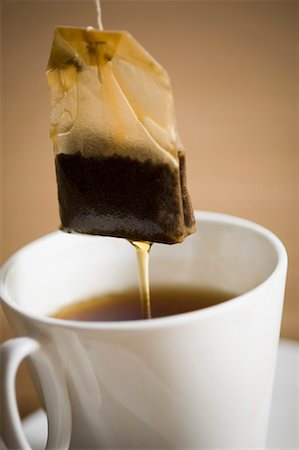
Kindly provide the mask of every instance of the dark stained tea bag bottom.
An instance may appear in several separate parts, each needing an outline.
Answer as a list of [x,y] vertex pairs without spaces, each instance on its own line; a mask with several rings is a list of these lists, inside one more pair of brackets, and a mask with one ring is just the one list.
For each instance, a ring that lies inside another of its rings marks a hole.
[[61,222],[61,229],[67,232],[74,232],[97,235],[102,235],[126,238],[130,240],[140,240],[173,244],[181,241],[195,230],[193,213],[186,187],[185,166],[185,153],[180,153],[180,172],[173,170],[166,164],[155,164],[151,161],[142,162],[128,157],[122,157],[117,155],[106,157],[83,157],[79,152],[71,155],[58,154],[55,159]]

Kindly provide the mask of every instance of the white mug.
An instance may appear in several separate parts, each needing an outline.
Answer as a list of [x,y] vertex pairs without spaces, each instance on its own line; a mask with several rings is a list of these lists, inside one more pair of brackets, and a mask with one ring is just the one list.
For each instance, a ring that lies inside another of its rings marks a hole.
[[197,311],[157,319],[119,322],[84,322],[60,320],[48,317],[58,309],[77,300],[112,291],[120,291],[137,285],[137,272],[133,247],[123,239],[73,235],[55,232],[28,245],[11,257],[3,267],[1,295],[8,320],[19,337],[3,344],[2,409],[4,407],[2,437],[8,448],[25,450],[30,448],[23,433],[15,399],[15,377],[17,368],[23,358],[30,357],[34,377],[44,403],[48,419],[48,449],[140,449],[263,448],[265,444],[282,311],[287,265],[286,251],[278,238],[263,227],[242,219],[217,213],[197,212],[196,217],[198,231],[178,246],[154,245],[150,257],[151,286],[170,285],[211,287],[239,294],[231,300]]

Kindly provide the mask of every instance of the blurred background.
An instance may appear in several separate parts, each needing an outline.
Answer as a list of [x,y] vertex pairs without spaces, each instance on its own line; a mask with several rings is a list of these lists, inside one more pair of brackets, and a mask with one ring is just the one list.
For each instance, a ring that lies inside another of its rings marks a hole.
[[[258,222],[276,233],[286,245],[289,257],[289,268],[282,331],[282,337],[299,340],[299,1],[276,1],[121,1],[107,0],[102,2],[102,15],[104,27],[108,29],[127,29],[168,71],[172,80],[179,133],[187,151],[187,171],[189,188],[194,208],[229,213]],[[1,6],[2,149],[1,262],[26,243],[58,228],[59,223],[53,153],[49,135],[49,95],[45,72],[55,25],[96,26],[96,10],[93,1],[38,0],[34,1],[2,0]],[[22,416],[31,411],[39,404],[26,369],[22,367],[18,375],[18,396]],[[0,326],[2,342],[12,335],[2,313]]]

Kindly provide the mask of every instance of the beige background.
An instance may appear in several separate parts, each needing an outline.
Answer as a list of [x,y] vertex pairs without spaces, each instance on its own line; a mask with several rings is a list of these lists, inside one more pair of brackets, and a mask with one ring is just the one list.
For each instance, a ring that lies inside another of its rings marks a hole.
[[[299,187],[299,125],[298,105],[299,101],[299,3],[295,1],[178,2],[166,1],[108,1],[103,3],[103,21],[106,28],[128,30],[168,69],[173,85],[179,130],[188,153],[188,178],[194,208],[226,212],[253,220],[273,230],[285,243],[289,256],[289,271],[282,331],[282,336],[299,340]],[[56,228],[59,224],[53,157],[49,134],[49,98],[45,75],[45,69],[55,25],[96,26],[95,6],[91,1],[7,1],[2,2],[2,128],[3,132],[2,149],[2,261],[24,244]],[[35,407],[36,402],[27,373],[23,369],[19,375],[19,398],[23,415]],[[10,335],[3,317],[1,324],[1,340],[7,339]]]

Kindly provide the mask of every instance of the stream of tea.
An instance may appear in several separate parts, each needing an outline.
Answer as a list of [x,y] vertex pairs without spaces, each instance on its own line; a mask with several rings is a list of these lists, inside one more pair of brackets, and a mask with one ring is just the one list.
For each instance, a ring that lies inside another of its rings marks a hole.
[[139,284],[140,299],[141,309],[141,315],[143,319],[150,319],[152,315],[151,314],[150,292],[149,279],[149,256],[152,243],[143,241],[130,241],[135,248],[137,259],[138,264]]

